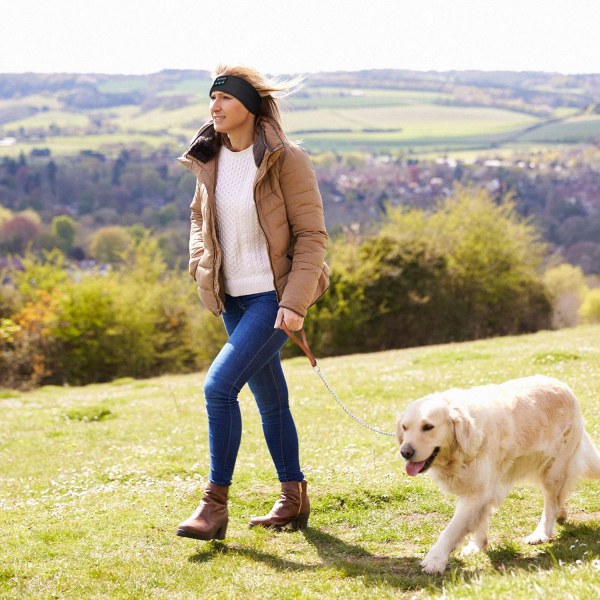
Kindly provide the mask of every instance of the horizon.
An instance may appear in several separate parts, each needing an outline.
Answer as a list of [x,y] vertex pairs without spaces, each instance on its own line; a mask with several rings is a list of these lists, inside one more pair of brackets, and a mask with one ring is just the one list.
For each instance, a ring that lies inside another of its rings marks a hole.
[[[523,74],[533,74],[571,76],[591,76],[600,75],[600,72],[579,72],[567,73],[556,71],[498,69],[481,69],[471,68],[459,69],[455,68],[449,69],[415,69],[390,67],[386,68],[373,67],[373,68],[326,70],[302,72],[304,76],[343,73],[355,74],[363,72],[392,71],[415,73],[433,73],[437,74],[454,73],[468,73],[468,72],[489,74],[500,73]],[[87,76],[126,77],[141,77],[155,75],[166,72],[194,72],[211,74],[210,69],[192,68],[176,68],[166,67],[155,71],[135,73],[130,72],[82,71],[0,71],[0,76],[21,75],[27,75],[42,76],[46,75]],[[296,73],[279,72],[278,75],[292,75]],[[269,71],[264,71],[265,74],[270,75]]]
[[302,74],[389,69],[423,72],[474,71],[532,72],[587,75],[600,74],[600,54],[597,50],[597,25],[600,21],[600,4],[595,0],[529,0],[507,0],[499,5],[493,0],[482,0],[477,4],[464,0],[448,3],[443,0],[376,0],[367,7],[357,0],[334,1],[306,0],[300,5],[292,1],[263,0],[259,8],[242,0],[232,0],[224,6],[205,5],[194,0],[179,0],[176,4],[163,0],[130,0],[124,4],[114,0],[106,0],[100,5],[83,5],[73,0],[54,0],[51,4],[36,0],[24,0],[2,8],[3,34],[0,40],[0,74],[49,73],[115,75],[147,75],[165,70],[212,71],[217,63],[247,64],[269,74]]

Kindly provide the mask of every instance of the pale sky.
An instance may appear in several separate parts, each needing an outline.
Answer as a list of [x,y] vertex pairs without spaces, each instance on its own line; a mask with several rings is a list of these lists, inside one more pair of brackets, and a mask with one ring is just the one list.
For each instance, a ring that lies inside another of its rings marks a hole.
[[473,69],[522,71],[529,70],[569,73],[600,73],[600,0],[144,0],[0,0],[0,72],[54,72],[147,74],[169,68],[212,70],[217,63],[242,63],[271,74],[284,74],[380,68],[423,70]]

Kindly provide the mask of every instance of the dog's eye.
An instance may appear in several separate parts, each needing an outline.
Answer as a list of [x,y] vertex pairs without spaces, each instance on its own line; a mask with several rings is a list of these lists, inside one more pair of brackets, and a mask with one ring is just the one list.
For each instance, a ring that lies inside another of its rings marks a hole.
[[408,430],[406,429],[408,428],[404,425],[402,425],[403,432],[404,431]]
[[424,424],[422,428],[423,431],[429,431],[435,428],[434,427],[434,426],[430,424]]

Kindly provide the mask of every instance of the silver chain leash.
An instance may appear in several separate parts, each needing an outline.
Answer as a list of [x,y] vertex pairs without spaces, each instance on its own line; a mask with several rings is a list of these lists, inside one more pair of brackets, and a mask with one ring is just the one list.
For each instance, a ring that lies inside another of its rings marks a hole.
[[327,389],[339,405],[349,417],[362,426],[378,434],[395,437],[395,433],[386,432],[378,428],[371,426],[355,415],[348,410],[341,401],[326,380],[318,365],[314,365],[313,369],[318,375]]
[[327,389],[339,405],[349,417],[362,426],[378,434],[395,437],[396,433],[389,433],[368,424],[356,416],[347,409],[338,397],[335,392],[327,382],[318,365],[315,357],[310,348],[304,329],[302,327],[299,331],[301,337],[299,338],[291,331],[283,321],[279,326],[297,346],[298,345],[306,355],[314,370],[319,376]]

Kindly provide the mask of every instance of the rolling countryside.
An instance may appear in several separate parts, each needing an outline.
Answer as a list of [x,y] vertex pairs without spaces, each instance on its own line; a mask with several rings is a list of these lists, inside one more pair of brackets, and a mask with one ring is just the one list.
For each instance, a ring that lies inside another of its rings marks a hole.
[[[289,132],[311,152],[334,151],[402,152],[442,154],[592,142],[600,137],[600,115],[596,99],[600,90],[600,77],[596,75],[563,75],[539,73],[427,72],[373,70],[354,73],[326,73],[307,75],[299,91],[284,101],[284,121]],[[130,146],[151,151],[165,146],[182,148],[208,115],[209,72],[201,71],[164,71],[146,76],[103,75],[44,75],[40,74],[0,75],[0,156],[16,156],[45,148],[55,156],[76,154],[82,150],[103,151]]]

